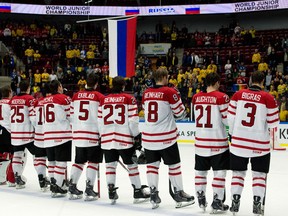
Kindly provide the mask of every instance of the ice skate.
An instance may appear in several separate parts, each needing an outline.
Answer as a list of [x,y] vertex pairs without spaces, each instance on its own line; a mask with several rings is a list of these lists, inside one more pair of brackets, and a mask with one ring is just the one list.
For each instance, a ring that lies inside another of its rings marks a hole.
[[152,205],[152,209],[154,209],[158,208],[160,203],[161,203],[161,200],[158,194],[160,192],[155,190],[157,189],[155,187],[151,187],[153,188],[150,188],[151,193],[150,194],[150,202]]
[[41,191],[46,192],[49,187],[50,183],[46,177],[45,177],[41,174],[39,175],[38,176],[38,177],[40,188]]
[[258,196],[254,196],[253,201],[253,212],[255,215],[256,216],[260,216],[264,215],[262,209],[262,205],[260,200],[262,199]]
[[239,210],[240,204],[240,200],[241,196],[238,194],[234,194],[233,197],[232,204],[230,208],[230,210],[233,214],[235,216]]
[[50,185],[51,197],[53,192],[55,189],[56,185],[56,181],[53,177],[51,178],[50,179]]
[[109,199],[111,200],[111,204],[113,205],[115,204],[117,199],[118,199],[118,195],[116,191],[118,188],[119,187],[115,187],[114,184],[108,184],[108,189]]
[[16,183],[11,182],[7,181],[8,188],[9,187],[16,187]]
[[182,190],[178,191],[176,191],[173,198],[176,202],[176,206],[174,207],[179,208],[185,207],[191,205],[195,203],[195,199],[194,196],[192,196],[186,193]]
[[72,180],[70,180],[68,191],[69,193],[69,199],[72,200],[81,199],[83,196],[83,191],[81,191],[77,189],[77,185],[72,183]]
[[218,199],[218,196],[216,195],[214,195],[214,198],[212,203],[211,206],[212,209],[211,214],[214,214],[226,212],[229,208],[229,206],[224,204],[222,200]]
[[145,193],[145,188],[148,188],[148,186],[144,185],[140,186],[142,187],[138,189],[135,188],[135,185],[132,184],[132,186],[134,190],[134,195],[133,193],[134,200],[133,204],[142,203],[148,201],[150,197],[150,193],[146,192]]
[[51,196],[53,198],[65,197],[67,194],[67,190],[62,188],[56,184],[55,185],[53,188]]
[[99,198],[99,194],[93,190],[93,184],[92,186],[89,180],[87,180],[86,183],[85,198],[84,200],[86,201],[90,201],[97,200]]
[[207,204],[206,197],[204,191],[198,191],[197,194],[198,202],[199,206],[203,211],[204,213],[206,210]]
[[24,180],[23,180],[21,176],[17,175],[19,174],[17,172],[15,175],[16,189],[21,189],[25,188],[25,184],[26,184]]

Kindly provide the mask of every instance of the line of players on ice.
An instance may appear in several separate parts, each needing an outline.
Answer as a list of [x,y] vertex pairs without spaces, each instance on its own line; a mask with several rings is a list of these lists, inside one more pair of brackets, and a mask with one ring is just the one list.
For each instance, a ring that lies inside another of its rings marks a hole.
[[[170,194],[175,201],[177,208],[193,204],[194,198],[183,191],[180,156],[177,141],[177,129],[175,120],[185,118],[186,114],[179,93],[173,88],[167,87],[168,79],[168,71],[163,69],[159,69],[152,74],[156,82],[155,87],[147,89],[143,95],[142,102],[145,113],[145,121],[141,135],[138,128],[139,121],[137,104],[135,98],[130,95],[124,93],[125,83],[123,77],[114,77],[113,82],[112,94],[105,96],[95,91],[98,81],[96,75],[92,74],[88,76],[86,89],[75,94],[71,100],[68,96],[64,95],[61,83],[56,80],[52,81],[46,89],[46,96],[36,101],[30,94],[29,83],[23,80],[19,85],[21,93],[11,98],[11,90],[8,86],[1,88],[2,98],[0,104],[1,146],[1,161],[0,174],[3,182],[7,181],[10,186],[14,186],[18,189],[24,188],[26,183],[22,175],[25,163],[25,149],[29,150],[34,156],[34,166],[37,172],[41,189],[46,190],[50,185],[51,197],[65,196],[69,192],[71,200],[81,198],[84,194],[77,187],[80,176],[86,163],[86,179],[85,200],[96,200],[100,195],[92,189],[96,183],[97,173],[104,154],[106,169],[106,176],[109,198],[113,205],[118,198],[116,184],[116,168],[120,157],[126,166],[133,189],[134,203],[150,200],[153,209],[158,207],[161,202],[159,195],[158,186],[159,181],[158,172],[161,159],[169,168],[169,174]],[[243,190],[248,161],[252,164],[253,188],[253,213],[257,215],[264,215],[266,180],[270,162],[270,149],[268,128],[276,128],[279,122],[276,102],[272,96],[262,90],[264,74],[256,71],[252,75],[252,86],[248,89],[235,93],[231,99],[225,94],[218,91],[221,78],[215,73],[210,73],[206,79],[207,91],[194,95],[192,102],[194,111],[196,127],[195,146],[195,187],[199,205],[205,212],[207,206],[206,197],[207,173],[212,167],[214,174],[212,185],[213,191],[212,213],[219,211],[227,211],[229,207],[225,203],[225,188],[226,170],[232,170],[231,196],[232,204],[229,210],[235,215],[239,210],[241,194]],[[65,181],[67,162],[71,160],[71,152],[72,144],[76,149],[75,161],[72,167],[69,183]],[[142,185],[139,177],[138,162],[147,164],[147,178],[148,186]],[[229,128],[230,147],[228,143],[226,124]],[[47,166],[49,179],[46,176]]]

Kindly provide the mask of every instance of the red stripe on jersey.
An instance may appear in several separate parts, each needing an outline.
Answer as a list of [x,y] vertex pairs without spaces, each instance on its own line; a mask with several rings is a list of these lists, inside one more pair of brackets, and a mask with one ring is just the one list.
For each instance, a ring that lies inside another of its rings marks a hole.
[[232,136],[232,139],[243,141],[250,142],[254,143],[261,144],[265,145],[270,143],[270,141],[261,141],[249,139],[238,137]]
[[137,170],[138,169],[137,165],[136,167],[130,168],[127,169],[131,170]]
[[70,110],[70,108],[66,108],[64,111],[66,112]]
[[236,113],[231,111],[229,111],[227,112],[233,115],[236,115]]
[[220,185],[212,184],[212,187],[219,188],[224,188],[224,185]]
[[228,141],[228,138],[220,139],[216,139],[202,138],[195,137],[195,140],[201,141],[214,142],[223,142]]
[[45,134],[43,133],[35,133],[35,135],[39,136],[43,136]]
[[147,169],[154,169],[158,170],[159,168],[160,167],[151,166],[147,166]]
[[139,171],[138,173],[130,174],[128,175],[131,176],[138,176],[139,175]]
[[102,134],[102,137],[113,135],[118,135],[119,136],[133,138],[133,136],[121,133],[113,132],[112,133]]
[[105,144],[113,141],[121,143],[130,144],[128,145],[132,145],[135,143],[126,141],[115,139],[110,139],[108,140],[102,141],[101,144]]
[[154,134],[150,133],[142,132],[142,135],[149,136],[158,136],[171,134],[176,132],[177,130],[177,128],[173,130],[168,132],[158,133],[152,133]]
[[33,137],[12,137],[11,135],[11,139],[21,140],[21,139],[25,140],[29,139],[33,139],[35,137],[31,136]]
[[98,110],[98,113],[102,113],[102,111]]
[[173,168],[169,168],[169,170],[176,170],[180,168],[182,166],[180,166]]
[[252,179],[255,180],[261,180],[266,181],[266,178],[260,177],[256,177]]
[[116,172],[106,172],[106,175],[116,175]]
[[233,186],[237,186],[235,185],[239,186],[244,187],[244,184],[237,182],[232,182],[231,185]]
[[202,176],[195,176],[195,179],[206,179],[206,177]]
[[184,104],[180,103],[179,104],[177,107],[173,108],[172,109],[172,110],[176,110],[181,106]]
[[39,161],[46,162],[46,160],[44,159],[34,159],[34,161]]
[[88,134],[99,135],[99,133],[98,132],[84,131],[73,131],[73,133],[83,133]]
[[143,139],[142,137],[142,141],[149,142],[167,142],[172,140],[177,139],[178,135],[175,135],[177,136],[167,139],[163,139],[155,140],[151,140]]
[[276,111],[275,112],[270,114],[268,113],[267,112],[267,116],[273,116],[278,114],[279,113],[278,110]]
[[220,110],[221,113],[227,111],[229,109],[227,108]]
[[267,123],[271,124],[272,123],[279,121],[279,120],[278,116],[277,119],[269,121],[267,119]]
[[252,187],[258,187],[256,186],[261,187],[267,188],[266,187],[266,185],[264,184],[252,184]]
[[44,141],[44,139],[42,139],[34,138],[34,141]]
[[55,168],[60,169],[66,169],[66,167],[55,166]]
[[209,149],[224,149],[229,147],[227,146],[207,146],[195,144],[195,147]]
[[150,173],[158,175],[158,171],[152,171],[150,170],[146,172],[147,174]]
[[225,179],[223,178],[214,178],[213,180],[217,181],[221,181],[225,182]]
[[177,115],[182,112],[183,112],[184,109],[182,109],[184,108],[180,109],[180,111],[176,113],[173,114]]
[[222,119],[226,119],[228,117],[226,116],[222,116]]
[[44,132],[44,134],[52,134],[65,133],[72,133],[72,131],[50,131],[48,132]]
[[95,167],[91,166],[87,166],[87,169],[89,169],[89,168],[97,171],[99,170]]
[[233,104],[229,104],[230,107],[234,109],[238,108],[237,107],[232,105]]
[[172,176],[181,175],[181,172],[173,173],[169,173],[171,172],[167,173]]
[[137,114],[133,114],[135,115],[129,115],[128,118],[135,117],[136,115],[136,117],[140,115]]
[[260,149],[262,148],[256,148],[245,146],[234,144],[232,142],[231,146],[238,148],[247,149],[251,150],[260,151],[269,152],[270,150],[270,148],[266,148]]
[[99,139],[95,139],[86,137],[73,137],[73,140],[86,140],[95,141],[99,141]]
[[11,134],[33,134],[35,132],[19,132],[11,131]]
[[139,108],[135,107],[137,108],[128,109],[129,112],[137,110]]
[[12,161],[12,164],[21,164],[22,165],[24,163],[16,161]]
[[244,181],[244,178],[239,176],[233,176],[232,179],[235,178],[235,179],[239,179],[243,181]]
[[62,172],[54,171],[54,173],[61,175],[65,175],[66,174]]
[[82,172],[83,169],[84,168],[76,164],[73,164],[72,166],[77,168],[81,170]]
[[63,140],[69,139],[67,140],[72,140],[72,137],[68,136],[70,137],[54,137],[44,138],[44,140],[62,140],[65,139]]
[[202,182],[200,183],[195,183],[195,185],[207,185],[207,182]]
[[44,163],[38,163],[34,164],[34,168],[36,166],[42,166],[46,167],[46,164]]

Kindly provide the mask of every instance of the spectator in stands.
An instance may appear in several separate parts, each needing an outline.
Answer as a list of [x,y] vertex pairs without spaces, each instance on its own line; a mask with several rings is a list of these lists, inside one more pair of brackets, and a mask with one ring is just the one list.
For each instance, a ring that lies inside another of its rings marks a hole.
[[265,79],[265,87],[268,92],[270,89],[272,78],[271,70],[268,70],[268,72]]
[[273,95],[276,100],[278,100],[279,97],[278,93],[275,89],[274,85],[272,84],[272,80],[271,82],[269,94]]
[[57,67],[57,70],[56,75],[59,81],[62,83],[62,81],[64,77],[63,69],[61,67]]
[[228,74],[232,74],[232,69],[233,71],[232,64],[230,62],[229,58],[227,61],[227,62],[224,67],[225,72],[226,76]]
[[283,70],[285,75],[288,74],[288,51],[286,47],[283,49],[283,55],[282,59],[283,63]]
[[242,62],[244,63],[244,56],[239,49],[237,52],[237,55],[235,57],[235,62],[239,64]]
[[287,101],[287,97],[285,95],[281,95],[280,106],[279,105],[280,110],[279,115],[280,121],[284,121],[283,122],[288,120],[288,111],[287,104],[288,106]]
[[30,45],[29,48],[25,50],[25,55],[27,58],[27,64],[32,64],[33,61],[34,51]]
[[207,73],[209,73],[213,72],[217,73],[217,67],[215,63],[214,64],[214,60],[211,60],[211,62],[208,66],[207,69]]
[[258,65],[258,71],[263,72],[267,72],[269,68],[268,69],[268,64],[265,62],[263,57],[262,56],[261,61]]
[[87,60],[90,65],[93,65],[95,57],[95,54],[93,50],[91,49],[93,48],[89,48],[89,50],[86,54],[86,56]]
[[240,74],[239,74],[236,80],[236,83],[239,84],[247,84],[246,79],[245,77]]
[[193,51],[190,56],[190,58],[188,58],[189,65],[193,68],[194,68],[196,63],[198,64],[199,60],[198,54],[197,56]]
[[258,49],[255,49],[255,51],[252,56],[252,64],[254,64],[254,68],[257,69],[258,67],[259,62],[260,64],[261,56],[259,52]]
[[268,60],[269,67],[272,71],[276,71],[277,69],[278,62],[278,58],[275,52],[275,51],[274,47],[271,51],[271,52],[268,56],[267,60]]
[[36,64],[40,61],[41,55],[39,52],[39,50],[36,50],[34,54],[33,55],[33,59],[35,64]]
[[80,91],[85,90],[85,85],[86,87],[87,83],[84,76],[81,76],[81,78],[78,82],[77,84]]
[[36,71],[34,75],[34,85],[36,82],[38,86],[41,86],[42,75],[41,74],[39,70],[40,69],[36,69]]
[[108,51],[107,47],[104,47],[102,53],[103,54],[101,54],[103,59],[108,59],[109,52]]
[[220,55],[219,51],[218,51],[214,54],[213,58],[214,62],[216,65],[216,66],[220,68],[220,67],[222,64],[221,56]]
[[58,80],[57,76],[54,71],[53,69],[51,73],[49,76],[49,80],[50,82],[54,80]]
[[287,87],[282,78],[278,81],[281,83],[277,86],[277,91],[279,95],[281,95],[285,93]]
[[44,69],[46,69],[48,73],[51,73],[52,69],[52,65],[51,65],[50,61],[47,61],[43,68]]

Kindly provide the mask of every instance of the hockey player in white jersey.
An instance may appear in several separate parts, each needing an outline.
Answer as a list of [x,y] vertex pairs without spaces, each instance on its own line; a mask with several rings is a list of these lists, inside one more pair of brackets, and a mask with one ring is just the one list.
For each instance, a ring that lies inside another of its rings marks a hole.
[[45,98],[44,99],[44,123],[43,127],[44,139],[44,146],[46,149],[48,160],[50,162],[55,162],[55,167],[50,167],[49,172],[54,172],[54,178],[51,179],[51,184],[50,189],[52,198],[65,196],[67,193],[65,186],[65,174],[67,167],[67,162],[71,160],[71,147],[72,133],[70,123],[70,108],[71,98],[63,94],[63,88],[61,84],[58,80],[53,80],[50,84],[51,95]]
[[139,133],[138,124],[139,126],[139,121],[138,110],[136,100],[133,96],[123,93],[125,86],[125,79],[119,76],[114,78],[113,77],[112,86],[113,84],[112,93],[101,100],[98,113],[101,138],[101,147],[105,156],[106,168],[106,176],[108,188],[109,198],[112,204],[114,204],[118,198],[116,190],[119,188],[115,187],[116,181],[116,169],[118,162],[120,156],[126,166],[127,165],[130,181],[134,190],[134,204],[148,200],[150,194],[145,192],[145,186],[141,185],[140,176],[137,164],[133,163],[132,157],[135,150],[134,145],[134,139]]
[[232,138],[230,150],[230,166],[233,172],[231,186],[231,191],[232,205],[230,209],[234,214],[239,211],[240,201],[247,169],[247,165],[250,161],[252,169],[252,175],[253,179],[252,183],[253,191],[253,213],[257,215],[264,215],[264,210],[263,206],[265,201],[266,179],[270,164],[270,142],[269,129],[276,128],[279,123],[279,114],[277,104],[273,96],[262,90],[265,77],[264,73],[256,71],[251,74],[252,84],[250,88],[238,91],[232,97],[229,105],[228,114],[229,133],[231,134]]
[[212,167],[214,174],[212,185],[213,191],[212,213],[216,213],[218,211],[227,211],[229,207],[224,204],[225,198],[225,188],[226,172],[229,168],[229,156],[228,135],[226,131],[228,106],[230,100],[228,95],[218,91],[220,84],[220,76],[216,73],[211,73],[207,75],[205,80],[207,88],[207,92],[200,92],[193,96],[192,102],[195,118],[196,127],[195,144],[195,186],[199,205],[204,211],[207,205],[206,198],[207,174],[211,167]]
[[15,180],[12,168],[12,164],[11,161],[13,153],[13,149],[11,144],[10,125],[10,107],[9,103],[11,98],[12,98],[12,91],[10,86],[5,86],[0,89],[2,97],[0,101],[0,155],[0,185],[6,184],[7,181],[8,186],[15,186]]
[[78,190],[77,185],[78,182],[86,162],[88,162],[86,169],[86,180],[85,199],[86,201],[98,199],[99,193],[95,192],[93,189],[95,183],[97,171],[99,173],[99,165],[102,161],[103,157],[102,151],[100,145],[98,125],[98,109],[100,101],[104,96],[95,90],[97,86],[98,80],[96,74],[92,73],[87,76],[87,87],[82,91],[77,92],[72,98],[71,109],[72,133],[73,136],[72,143],[76,148],[75,162],[72,166],[70,181],[69,186],[70,199],[77,199],[82,197],[83,191]]
[[178,93],[175,89],[167,87],[168,81],[168,71],[165,69],[159,69],[152,74],[156,82],[156,86],[152,88],[148,88],[143,94],[142,101],[143,107],[145,111],[145,122],[143,126],[142,137],[142,144],[145,150],[147,162],[147,177],[151,195],[150,201],[153,209],[158,207],[161,201],[161,200],[158,194],[158,186],[159,180],[158,171],[161,159],[163,159],[165,165],[168,165],[169,169],[169,180],[173,186],[170,185],[170,193],[172,197],[176,202],[176,207],[180,207],[194,203],[194,197],[187,194],[183,191],[183,188],[180,157],[177,141],[178,134],[175,119],[176,118],[180,119],[186,117],[185,108]]
[[[34,155],[34,167],[39,176],[42,172],[38,167],[38,163],[41,158],[45,157],[46,153],[44,149],[39,148],[34,145],[34,128],[32,124],[34,121],[35,116],[34,109],[34,104],[35,100],[30,94],[30,86],[28,81],[24,80],[19,83],[20,94],[12,98],[9,104],[11,109],[10,115],[11,125],[11,142],[13,146],[13,151],[14,151],[12,164],[16,182],[16,188],[20,189],[25,187],[25,182],[22,177],[23,170],[24,168],[23,164],[24,154],[25,149],[28,149],[31,154]],[[42,168],[46,170],[46,166]]]

